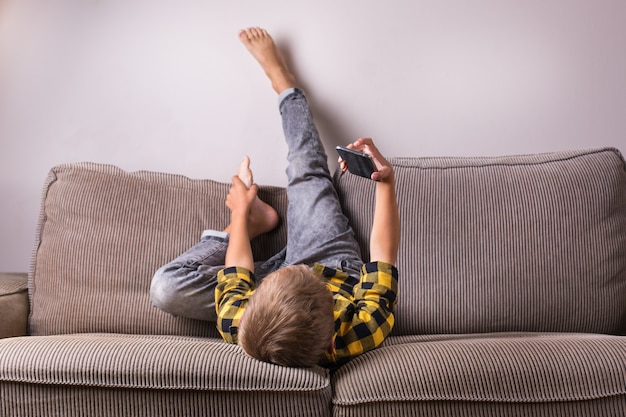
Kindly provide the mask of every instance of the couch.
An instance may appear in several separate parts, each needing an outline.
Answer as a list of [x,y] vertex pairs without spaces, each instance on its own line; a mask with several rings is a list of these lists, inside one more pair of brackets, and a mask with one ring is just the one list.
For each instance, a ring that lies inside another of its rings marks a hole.
[[[203,229],[225,227],[229,214],[224,202],[230,184],[156,172],[127,172],[114,166],[91,163],[71,163],[53,167],[45,181],[30,273],[0,275],[0,416],[7,416],[373,416],[626,416],[626,164],[618,150],[608,148],[505,157],[394,158],[402,228],[398,265],[400,276],[395,328],[382,347],[357,358],[332,373],[323,368],[286,368],[252,360],[238,346],[222,343],[213,324],[169,315],[150,305],[149,286],[154,271],[196,242]],[[372,218],[373,182],[337,171],[334,177],[341,202],[366,255]],[[268,258],[286,242],[286,224],[252,242],[256,258]],[[284,188],[262,185],[258,194],[284,215],[287,202]]]

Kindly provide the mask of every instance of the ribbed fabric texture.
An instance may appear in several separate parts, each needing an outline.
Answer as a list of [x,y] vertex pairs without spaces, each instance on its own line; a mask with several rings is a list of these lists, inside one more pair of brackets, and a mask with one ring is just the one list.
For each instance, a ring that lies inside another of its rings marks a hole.
[[383,416],[406,417],[444,417],[563,417],[597,417],[601,416],[612,417],[624,417],[624,397],[614,397],[581,402],[543,403],[501,403],[479,402],[449,401],[432,401],[416,403],[412,402],[400,402],[391,404],[383,402],[368,404],[363,404],[350,407],[334,406],[333,411],[333,417],[378,417]]
[[[0,340],[0,415],[15,416],[220,416],[253,415],[344,416],[414,415],[481,416],[624,415],[626,400],[626,338],[592,333],[626,334],[626,171],[624,161],[616,149],[496,158],[394,158],[402,225],[402,238],[398,264],[400,288],[394,335],[380,348],[355,359],[331,377],[324,370],[283,368],[251,360],[238,347],[220,342],[213,324],[172,317],[151,306],[148,288],[153,272],[195,243],[204,229],[223,229],[229,220],[224,201],[230,184],[149,172],[129,173],[112,166],[86,163],[61,165],[51,171],[44,187],[41,212],[29,282],[31,336]],[[344,208],[366,255],[373,216],[374,182],[338,172],[335,179]],[[286,224],[252,243],[257,259],[270,257],[285,244]],[[283,188],[262,187],[259,194],[284,216],[288,202]],[[578,332],[590,334],[539,334],[522,332]]]
[[287,392],[268,393],[261,391],[238,392],[192,391],[169,391],[134,389],[104,389],[89,387],[75,387],[7,383],[0,385],[0,415],[9,417],[109,417],[113,416],[136,417],[238,417],[242,416],[303,417],[326,417],[331,415],[330,402],[330,392],[323,402],[318,396]]
[[[402,231],[398,264],[399,274],[399,294],[394,335],[510,331],[626,333],[626,172],[621,154],[613,149],[496,158],[397,158],[390,161],[395,165]],[[362,245],[363,254],[367,254],[373,213],[374,183],[348,174],[338,174],[335,178],[342,204]]]
[[387,410],[388,415],[409,415],[398,410],[412,410],[415,415],[421,415],[420,410],[431,408],[432,402],[439,402],[438,407],[445,407],[449,401],[456,404],[453,408],[468,403],[485,403],[490,406],[496,403],[519,404],[534,404],[530,407],[519,405],[520,409],[547,409],[551,407],[536,407],[537,403],[552,404],[553,409],[559,409],[563,403],[590,402],[613,404],[611,415],[624,411],[626,402],[619,403],[616,399],[626,400],[626,338],[617,336],[568,334],[484,334],[475,336],[405,337],[394,343],[393,338],[384,347],[357,358],[340,369],[333,376],[335,415],[376,415],[372,413],[363,414],[362,410]]
[[273,365],[255,360],[246,355],[238,346],[211,339],[176,336],[154,336],[107,334],[82,334],[53,336],[13,338],[0,340],[1,363],[0,370],[0,390],[3,415],[90,416],[122,415],[127,416],[235,416],[239,415],[322,416],[329,415],[332,391],[327,370],[320,368],[290,368]]
[[184,389],[226,391],[257,391],[276,392],[280,391],[323,392],[330,389],[327,369],[319,368],[291,368],[272,365],[249,357],[236,345],[228,344],[220,340],[177,336],[155,336],[108,334],[77,334],[71,335],[13,338],[0,341],[0,348],[8,365],[0,370],[2,380],[16,382],[125,388]]
[[[40,335],[82,332],[103,332],[145,334],[217,335],[214,324],[171,317],[152,306],[149,299],[149,285],[155,271],[197,242],[203,230],[211,228],[221,230],[229,223],[229,213],[224,201],[230,185],[207,180],[193,180],[183,176],[150,172],[130,173],[109,165],[83,163],[62,165],[52,169],[44,187],[42,205],[29,286],[31,303],[30,334]],[[280,249],[286,238],[286,227],[282,225],[278,229],[255,240],[252,246],[258,259],[266,259]],[[258,194],[281,211],[286,211],[286,196],[284,190],[276,187],[262,187]]]

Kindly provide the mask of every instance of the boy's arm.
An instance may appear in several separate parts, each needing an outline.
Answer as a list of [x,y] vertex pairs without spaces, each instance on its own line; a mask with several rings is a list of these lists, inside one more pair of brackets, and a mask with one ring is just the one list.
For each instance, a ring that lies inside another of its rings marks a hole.
[[251,205],[256,197],[257,186],[253,184],[250,188],[247,188],[238,176],[233,176],[232,185],[226,200],[226,204],[231,212],[231,221],[225,231],[229,233],[229,241],[225,259],[225,268],[220,271],[217,276],[218,283],[216,288],[215,295],[217,318],[217,328],[225,341],[229,343],[237,343],[236,335],[239,323],[248,299],[254,291],[255,285],[253,277],[254,267],[254,261],[250,241],[248,227],[248,219]]
[[395,180],[393,171],[384,179],[378,182],[376,186],[375,208],[374,217],[370,240],[370,259],[374,261],[381,261],[392,265],[396,264],[400,235],[400,225],[397,202],[395,192]]
[[248,300],[252,295],[256,287],[254,278],[246,268],[232,267],[219,271],[217,277],[217,284],[215,292],[215,298],[217,317],[217,328],[223,339],[229,343],[237,343],[237,332],[240,320],[247,304]]
[[[400,237],[400,222],[395,191],[395,176],[393,168],[376,147],[371,138],[361,138],[347,147],[372,155],[378,171],[372,174],[372,180],[377,181],[373,224],[370,239],[370,260],[375,261],[380,261],[395,265],[396,263]],[[344,164],[341,169],[347,169]]]
[[360,281],[353,288],[353,294],[349,295],[341,290],[344,279],[332,277],[329,281],[330,288],[335,294],[335,319],[341,322],[338,328],[334,342],[334,350],[326,356],[331,363],[338,363],[366,352],[379,346],[390,333],[394,325],[394,310],[397,298],[397,282],[398,274],[397,270],[393,265],[382,262],[371,262],[362,266]]
[[225,229],[229,234],[229,242],[225,258],[225,267],[243,267],[247,269],[251,272],[254,272],[254,261],[250,241],[248,226],[248,219],[251,205],[256,197],[257,187],[254,183],[248,190],[239,177],[234,176],[232,180],[233,184],[227,197],[226,203],[231,212],[231,220],[230,225]]

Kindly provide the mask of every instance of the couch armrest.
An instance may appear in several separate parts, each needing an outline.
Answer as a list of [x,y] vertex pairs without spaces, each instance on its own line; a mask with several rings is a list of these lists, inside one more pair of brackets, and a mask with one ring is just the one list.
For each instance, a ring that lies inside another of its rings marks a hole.
[[28,275],[25,273],[0,273],[0,338],[23,336],[27,334],[28,309],[29,310],[27,285]]

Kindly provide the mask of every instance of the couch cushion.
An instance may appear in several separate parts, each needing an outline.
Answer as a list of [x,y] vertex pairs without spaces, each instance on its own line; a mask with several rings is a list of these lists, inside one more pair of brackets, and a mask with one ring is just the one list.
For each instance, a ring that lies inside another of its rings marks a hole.
[[335,395],[333,399],[335,415],[349,416],[376,415],[502,415],[513,416],[579,415],[608,416],[624,415],[626,408],[626,338],[621,336],[568,334],[481,334],[477,335],[406,336],[388,339],[383,347],[360,356],[338,370],[332,379]]
[[[150,334],[218,335],[212,323],[175,318],[152,307],[149,297],[150,281],[157,268],[170,261],[198,241],[203,230],[210,228],[222,230],[227,224],[229,214],[224,202],[230,185],[207,180],[194,180],[178,175],[147,172],[126,172],[113,166],[88,163],[59,165],[51,170],[44,187],[41,212],[29,282],[31,310],[29,324],[30,334],[39,335],[85,332],[100,332]],[[281,247],[286,238],[286,228],[282,227],[253,241],[254,254],[260,259],[267,258]],[[284,212],[286,205],[284,189],[263,186],[258,195]]]
[[[626,168],[621,154],[615,148],[534,155],[487,158],[391,158],[395,166],[401,219],[401,244],[398,263],[399,275],[399,297],[394,335],[512,331],[583,332],[625,334],[626,330]],[[372,217],[374,182],[351,175],[337,173],[335,180],[345,210],[362,245],[363,253],[367,253]]]
[[326,416],[330,414],[331,389],[328,371],[321,368],[287,368],[255,360],[244,353],[238,346],[211,339],[176,336],[128,335],[112,334],[78,334],[4,339],[0,341],[2,360],[0,364],[0,410],[11,410],[11,415],[168,416],[214,415],[225,416],[252,415],[285,416]]

